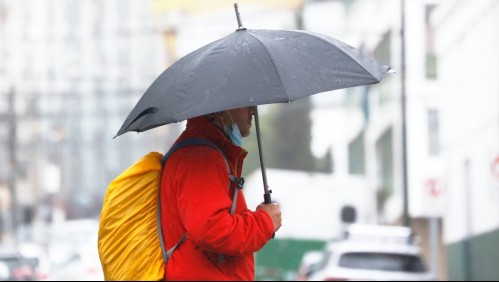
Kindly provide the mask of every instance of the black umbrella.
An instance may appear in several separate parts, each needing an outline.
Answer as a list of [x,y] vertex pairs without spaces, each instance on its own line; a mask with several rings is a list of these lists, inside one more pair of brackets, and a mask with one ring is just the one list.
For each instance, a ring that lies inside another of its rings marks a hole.
[[[379,83],[390,68],[363,52],[329,36],[305,31],[277,30],[252,30],[242,27],[236,3],[234,4],[239,27],[235,32],[200,48],[183,57],[164,71],[150,86],[127,117],[116,136],[132,131],[140,132],[163,125],[219,111],[264,104],[288,102],[322,92],[351,87]],[[261,145],[258,111],[255,112],[255,122],[265,194],[265,202],[270,203],[270,199]]]

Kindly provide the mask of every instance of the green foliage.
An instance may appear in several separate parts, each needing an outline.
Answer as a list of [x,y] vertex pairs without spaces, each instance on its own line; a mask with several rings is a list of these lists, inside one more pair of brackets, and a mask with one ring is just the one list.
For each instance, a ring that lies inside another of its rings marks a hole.
[[309,171],[315,171],[315,159],[311,152],[310,144],[311,142],[311,127],[312,123],[310,118],[311,102],[309,97],[289,104],[278,104],[275,111],[271,113],[270,122],[273,126],[273,130],[269,132],[269,139],[272,141],[267,145],[274,156],[268,160],[269,167],[271,167],[294,170]]
[[321,240],[286,239],[275,239],[268,242],[269,243],[256,254],[256,275],[255,280],[260,281],[264,281],[273,280],[278,281],[291,280],[295,280],[298,269],[303,256],[306,252],[322,250],[326,242]]
[[[317,158],[312,154],[311,147],[311,132],[312,122],[310,118],[310,113],[312,106],[310,98],[304,98],[288,104],[276,104],[263,106],[259,106],[260,127],[262,147],[265,166],[269,168],[274,168],[315,172],[332,172],[331,154],[330,150],[323,158]],[[246,174],[260,168],[260,164],[255,127],[254,124],[250,137],[245,139],[243,147],[249,152],[243,173]]]

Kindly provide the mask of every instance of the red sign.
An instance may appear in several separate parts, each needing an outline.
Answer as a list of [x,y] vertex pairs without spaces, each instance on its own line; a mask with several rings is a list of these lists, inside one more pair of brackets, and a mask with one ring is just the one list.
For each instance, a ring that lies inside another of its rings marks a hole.
[[491,168],[491,172],[494,178],[495,177],[499,182],[499,156],[495,158],[496,159],[492,161]]
[[444,191],[444,187],[443,186],[438,179],[432,178],[427,180],[425,185],[429,195],[433,198],[438,198],[443,195]]

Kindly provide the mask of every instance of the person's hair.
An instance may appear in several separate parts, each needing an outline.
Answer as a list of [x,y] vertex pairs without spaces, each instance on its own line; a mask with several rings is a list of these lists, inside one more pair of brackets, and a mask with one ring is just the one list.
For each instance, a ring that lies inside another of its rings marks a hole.
[[207,115],[207,118],[209,122],[213,122],[214,121],[216,117],[214,116],[217,114],[221,114],[224,112],[222,111],[218,111],[220,112],[212,113]]

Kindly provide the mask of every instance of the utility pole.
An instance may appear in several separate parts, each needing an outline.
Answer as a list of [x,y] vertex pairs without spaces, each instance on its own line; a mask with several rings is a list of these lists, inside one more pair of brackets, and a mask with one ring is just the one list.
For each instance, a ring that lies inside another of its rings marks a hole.
[[405,65],[406,57],[405,27],[405,0],[401,0],[401,25],[400,29],[401,45],[401,94],[402,136],[402,159],[403,203],[403,225],[410,228],[409,208],[408,193],[408,180],[407,157],[407,143],[406,120],[406,63]]
[[17,117],[15,109],[15,100],[16,96],[14,88],[11,88],[8,96],[9,112],[8,116],[9,130],[9,140],[8,144],[9,152],[9,156],[10,172],[8,176],[8,183],[11,196],[11,220],[10,233],[12,234],[16,244],[17,244],[18,211],[17,190],[17,124]]

